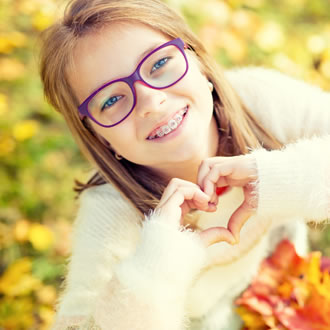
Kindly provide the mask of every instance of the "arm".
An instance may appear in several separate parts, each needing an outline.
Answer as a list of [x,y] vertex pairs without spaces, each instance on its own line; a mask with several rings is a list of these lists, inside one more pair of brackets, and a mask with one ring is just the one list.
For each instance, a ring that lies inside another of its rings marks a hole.
[[238,241],[242,225],[253,215],[274,219],[274,224],[295,218],[302,218],[309,221],[321,222],[330,218],[330,134],[322,137],[315,137],[311,139],[303,139],[287,146],[281,150],[267,151],[263,149],[254,150],[251,154],[233,157],[215,157],[204,160],[199,168],[198,183],[204,192],[217,202],[216,187],[223,187],[227,186],[242,187],[244,195],[244,200],[231,216],[227,227]]
[[186,291],[203,263],[205,250],[197,236],[192,232],[184,231],[180,232],[175,228],[161,222],[154,216],[143,225],[141,240],[134,255],[117,265],[114,271],[115,275],[100,299],[96,311],[95,318],[102,328],[123,330],[134,329],[140,330],[155,329],[165,330],[170,329],[185,329],[185,299]]
[[312,221],[320,222],[330,218],[330,135],[301,140],[296,143],[288,145],[281,151],[267,151],[263,149],[256,150],[252,154],[256,159],[258,174],[257,190],[258,196],[258,203],[257,214],[266,216],[268,215],[288,217],[293,216],[303,217],[307,221]]
[[185,328],[186,319],[184,311],[185,292],[204,262],[205,247],[195,233],[184,230],[159,213],[152,214],[141,226],[136,226],[137,215],[129,207],[118,194],[111,197],[112,192],[106,191],[104,185],[84,194],[76,223],[73,252],[66,281],[66,289],[61,297],[58,307],[57,319],[53,329],[65,329],[70,326],[77,325],[82,329],[91,328],[94,324],[102,329],[124,330],[129,329],[166,329],[181,330]]
[[227,71],[226,76],[243,102],[256,117],[264,127],[276,137],[281,142],[285,144],[294,142],[302,138],[309,138],[315,135],[323,135],[330,134],[330,91],[325,91],[318,87],[293,78],[277,71],[258,67],[249,67],[251,68],[238,69]]

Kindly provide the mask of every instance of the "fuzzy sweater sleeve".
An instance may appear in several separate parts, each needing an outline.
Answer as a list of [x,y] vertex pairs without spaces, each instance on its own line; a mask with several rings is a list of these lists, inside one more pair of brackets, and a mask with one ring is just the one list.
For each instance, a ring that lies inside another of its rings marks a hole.
[[309,139],[302,139],[294,143],[288,145],[281,150],[269,151],[262,149],[256,150],[252,153],[256,158],[258,173],[257,191],[258,199],[258,208],[257,213],[262,216],[287,217],[299,217],[303,218],[307,221],[313,221],[318,222],[330,220],[330,135],[326,135],[321,137],[316,137]]
[[309,138],[315,135],[320,136],[330,134],[330,92],[323,90],[319,87],[294,78],[272,69],[267,69],[260,67],[246,67],[248,68],[234,69],[226,72],[226,76],[236,92],[244,103],[266,130],[273,134],[281,143],[286,144],[296,141],[302,138]]
[[296,79],[274,70],[254,67],[230,70],[226,74],[227,78],[244,103],[266,129],[276,137],[284,146],[281,151],[268,151],[261,149],[252,151],[256,158],[259,178],[256,187],[258,199],[258,214],[264,216],[273,216],[278,218],[303,217],[308,221],[313,220],[318,222],[329,218],[330,162],[330,92]]
[[75,325],[79,329],[107,329],[120,330],[133,329],[140,330],[167,329],[180,330],[185,329],[186,320],[184,312],[185,293],[204,262],[206,250],[195,233],[170,225],[157,214],[150,214],[141,225],[135,212],[119,194],[109,190],[109,184],[84,192],[76,223],[72,256],[69,265],[65,288],[58,303],[56,321],[53,329],[66,329]]

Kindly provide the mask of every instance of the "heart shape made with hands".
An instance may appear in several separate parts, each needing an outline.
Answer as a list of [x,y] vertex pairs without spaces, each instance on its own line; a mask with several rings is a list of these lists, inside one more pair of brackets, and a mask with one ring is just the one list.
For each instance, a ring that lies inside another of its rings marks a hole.
[[[200,233],[202,239],[205,245],[209,246],[215,243],[225,241],[233,245],[239,243],[240,232],[242,227],[246,221],[252,214],[252,212],[242,205],[236,210],[230,219],[227,225],[227,228],[223,227],[212,227],[207,229]],[[229,190],[230,186],[225,186],[221,187],[216,187],[215,194],[219,197]]]
[[[212,227],[205,230],[201,233],[200,233],[202,241],[203,241],[205,245],[209,246],[215,243],[219,243],[220,242],[225,241],[228,243],[233,245],[238,243],[238,240],[228,228],[228,225],[227,228],[223,227]],[[222,187],[216,187],[215,194],[219,197],[225,193],[226,192],[227,192],[230,187],[231,186],[224,186]]]
[[255,197],[253,183],[257,178],[257,173],[255,157],[252,154],[229,157],[213,157],[203,160],[198,171],[197,182],[203,192],[210,196],[209,209],[211,213],[214,206],[215,209],[218,202],[219,196],[223,195],[230,187],[242,187],[244,195],[244,201],[231,215],[226,228],[220,227],[209,228],[202,233],[206,239],[206,242],[217,242],[226,241],[231,244],[238,244],[241,229],[245,222],[252,216],[255,211],[253,206]]

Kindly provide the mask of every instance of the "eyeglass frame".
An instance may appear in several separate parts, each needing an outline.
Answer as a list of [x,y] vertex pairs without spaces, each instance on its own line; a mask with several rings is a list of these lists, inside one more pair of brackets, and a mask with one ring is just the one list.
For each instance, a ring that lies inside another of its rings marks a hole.
[[[188,60],[184,50],[188,48],[188,47],[181,38],[176,38],[165,43],[156,48],[149,53],[141,60],[132,74],[126,77],[118,79],[112,80],[104,84],[95,91],[82,102],[78,107],[79,115],[81,120],[87,116],[97,124],[103,127],[111,128],[117,125],[124,121],[133,111],[136,105],[137,99],[136,93],[134,85],[135,81],[140,81],[144,84],[150,88],[158,90],[168,88],[174,85],[183,78],[186,74],[189,68]],[[132,92],[133,96],[133,103],[132,107],[128,113],[118,122],[114,124],[110,125],[104,125],[97,121],[90,113],[88,109],[89,102],[92,100],[95,95],[108,86],[113,83],[119,82],[121,81],[125,82],[130,88]],[[163,87],[155,87],[147,83],[142,77],[139,71],[146,59],[159,50],[166,47],[171,45],[177,47],[184,57],[186,65],[186,68],[184,72],[177,80],[170,84]]]

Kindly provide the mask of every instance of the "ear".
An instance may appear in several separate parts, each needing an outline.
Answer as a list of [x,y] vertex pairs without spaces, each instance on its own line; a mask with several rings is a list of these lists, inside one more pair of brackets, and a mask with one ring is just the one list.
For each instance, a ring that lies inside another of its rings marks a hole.
[[213,83],[209,80],[208,81],[208,86],[211,92],[213,92],[214,87]]

